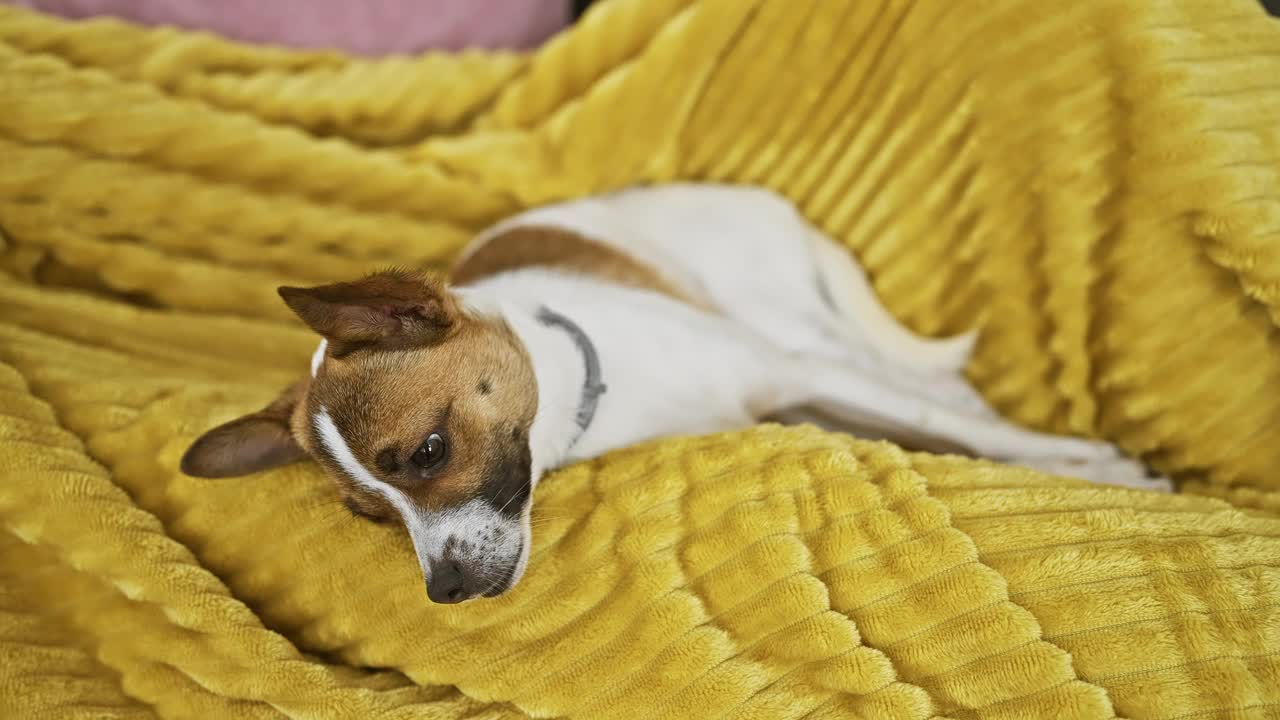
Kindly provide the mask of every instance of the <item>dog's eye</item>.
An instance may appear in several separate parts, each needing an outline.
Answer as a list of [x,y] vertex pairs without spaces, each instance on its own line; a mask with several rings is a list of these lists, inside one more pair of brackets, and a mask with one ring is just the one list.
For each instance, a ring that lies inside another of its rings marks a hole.
[[442,463],[447,454],[447,446],[443,438],[437,433],[432,433],[426,440],[414,453],[411,461],[421,469],[431,469]]

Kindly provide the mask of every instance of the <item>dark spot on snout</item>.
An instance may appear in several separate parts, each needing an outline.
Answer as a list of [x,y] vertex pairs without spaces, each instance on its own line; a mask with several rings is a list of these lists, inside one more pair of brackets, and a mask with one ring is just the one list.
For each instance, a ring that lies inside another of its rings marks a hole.
[[490,382],[486,379],[480,381],[477,386],[477,391],[482,395],[489,395],[492,389]]
[[480,495],[504,516],[514,519],[520,517],[531,492],[531,458],[528,444],[521,443],[509,446],[497,461],[491,465],[481,489]]

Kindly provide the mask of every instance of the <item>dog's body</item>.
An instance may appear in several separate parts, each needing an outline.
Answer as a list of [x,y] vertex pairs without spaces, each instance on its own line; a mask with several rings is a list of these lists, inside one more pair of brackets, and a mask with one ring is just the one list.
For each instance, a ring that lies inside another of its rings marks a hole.
[[962,378],[973,337],[929,341],[905,330],[882,308],[853,258],[805,221],[785,200],[765,191],[731,187],[680,185],[634,190],[530,210],[487,231],[471,243],[453,270],[451,291],[402,273],[310,290],[281,289],[287,303],[325,338],[313,361],[313,373],[268,409],[211,431],[188,451],[183,468],[192,474],[214,476],[247,472],[311,454],[334,475],[354,511],[374,517],[399,517],[411,531],[433,599],[446,602],[503,592],[520,577],[527,559],[531,489],[546,470],[662,435],[703,433],[739,428],[801,408],[819,411],[843,427],[922,449],[955,450],[1109,482],[1163,488],[1109,445],[1029,432],[1002,421]]

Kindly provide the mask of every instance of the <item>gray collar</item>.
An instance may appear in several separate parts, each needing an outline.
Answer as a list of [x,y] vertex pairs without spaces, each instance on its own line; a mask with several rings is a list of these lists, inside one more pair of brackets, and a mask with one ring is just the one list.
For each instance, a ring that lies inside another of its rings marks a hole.
[[571,319],[544,306],[537,312],[537,319],[544,325],[561,329],[567,333],[578,348],[582,356],[585,370],[585,375],[575,420],[578,430],[568,447],[573,447],[590,426],[595,414],[600,396],[606,392],[607,388],[601,381],[601,370],[597,350],[585,332]]

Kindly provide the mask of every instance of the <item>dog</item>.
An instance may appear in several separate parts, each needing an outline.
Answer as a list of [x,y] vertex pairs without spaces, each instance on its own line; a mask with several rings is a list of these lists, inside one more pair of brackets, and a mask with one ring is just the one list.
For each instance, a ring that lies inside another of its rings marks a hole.
[[460,255],[446,283],[412,270],[388,270],[359,280],[310,288],[279,287],[282,300],[321,338],[309,373],[262,410],[210,430],[191,445],[180,463],[185,474],[210,478],[242,475],[311,457],[332,477],[351,512],[374,521],[400,521],[412,540],[431,600],[440,604],[500,595],[516,585],[528,565],[533,490],[546,471],[648,439],[727,430],[797,414],[916,449],[959,452],[1104,482],[1164,490],[1169,486],[1108,444],[1032,432],[1003,421],[962,377],[976,335],[930,340],[904,329],[881,304],[853,257],[804,219],[791,203],[767,190],[718,185],[687,184],[639,188],[531,209],[481,232]]

